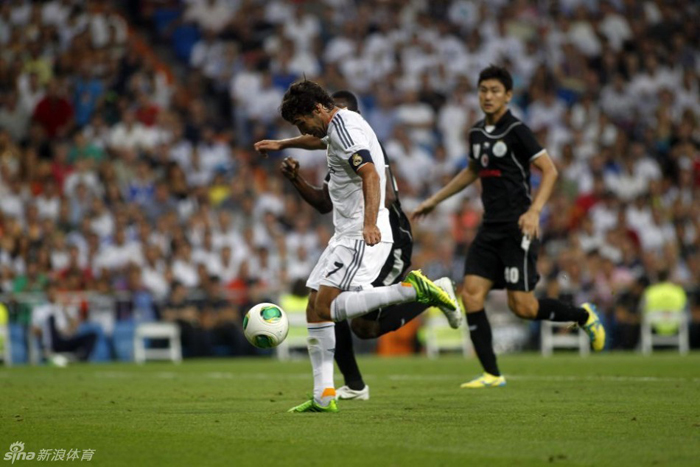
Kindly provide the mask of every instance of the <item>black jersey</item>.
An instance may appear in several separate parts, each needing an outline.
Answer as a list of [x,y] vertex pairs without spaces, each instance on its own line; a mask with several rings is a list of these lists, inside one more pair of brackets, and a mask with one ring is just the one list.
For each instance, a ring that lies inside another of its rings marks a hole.
[[528,210],[532,202],[530,182],[530,162],[545,152],[536,140],[531,130],[508,110],[494,126],[487,131],[485,120],[478,121],[469,132],[470,157],[478,166],[478,174],[482,182],[482,200],[485,211],[483,220],[485,224],[496,223],[517,222],[520,216]]

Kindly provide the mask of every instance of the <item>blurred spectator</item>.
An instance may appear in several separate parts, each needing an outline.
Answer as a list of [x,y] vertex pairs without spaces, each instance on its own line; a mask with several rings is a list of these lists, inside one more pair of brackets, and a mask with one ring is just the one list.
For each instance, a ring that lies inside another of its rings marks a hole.
[[78,328],[80,321],[77,307],[68,305],[58,298],[58,292],[55,284],[49,284],[46,290],[47,296],[47,302],[32,308],[32,328],[35,335],[41,338],[41,342],[44,350],[50,353],[58,353],[67,352],[74,353],[78,359],[84,361],[88,359],[97,339],[97,335],[91,332],[85,333],[79,333]]
[[[645,288],[642,297],[642,313],[660,312],[676,314],[683,314],[687,313],[688,298],[686,293],[683,288],[669,280],[669,273],[666,269],[658,272],[658,282]],[[655,320],[652,324],[653,331],[659,334],[666,335],[673,334],[678,331],[678,321],[674,319],[669,320]]]
[[0,129],[4,129],[14,141],[20,142],[24,140],[27,134],[29,120],[32,113],[27,111],[26,108],[20,105],[17,94],[8,91],[2,98],[0,106]]
[[623,292],[618,298],[615,307],[616,335],[614,340],[621,349],[632,350],[636,348],[639,342],[640,337],[642,305],[642,301],[645,291],[649,285],[649,280],[645,277],[640,277],[633,282],[629,289]]
[[[99,288],[116,299],[117,316],[148,316],[153,302],[170,300],[173,279],[185,285],[183,294],[215,293],[209,276],[217,276],[238,310],[256,300],[271,299],[307,273],[327,240],[330,218],[313,215],[280,180],[277,155],[264,160],[251,152],[255,138],[296,136],[296,130],[281,121],[277,111],[284,91],[296,78],[316,79],[330,90],[351,89],[359,94],[362,110],[392,159],[406,209],[410,211],[428,188],[441,185],[468,162],[467,131],[480,117],[475,79],[490,62],[507,65],[515,77],[511,111],[530,123],[562,173],[552,201],[542,216],[542,291],[571,295],[573,301],[596,299],[610,321],[638,290],[634,277],[656,277],[662,264],[690,293],[700,281],[700,158],[697,33],[691,28],[698,9],[686,0],[667,8],[652,2],[599,2],[527,3],[514,9],[505,1],[399,2],[326,2],[321,15],[310,2],[233,2],[225,0],[168,3],[182,19],[168,28],[145,29],[151,18],[129,24],[121,14],[122,2],[26,1],[0,4],[0,256],[0,288],[41,293],[51,276],[79,289]],[[443,204],[428,222],[415,224],[416,265],[459,277],[454,264],[473,239],[482,211],[476,186]],[[301,159],[305,177],[320,187],[326,174],[325,151],[283,153]],[[631,346],[628,332],[614,333],[618,348]],[[211,335],[205,331],[198,353],[212,352]],[[154,43],[160,48],[175,44],[176,58],[153,50]],[[531,183],[536,188],[540,176],[534,171]],[[454,236],[454,244],[437,240]]]
[[202,327],[200,321],[199,313],[195,305],[187,299],[187,288],[182,284],[174,281],[169,301],[164,305],[162,313],[163,320],[177,323],[180,330],[184,355],[196,357],[201,356],[205,356],[209,354],[209,347],[206,332]]
[[49,138],[57,137],[64,137],[68,135],[74,124],[74,109],[72,104],[64,97],[64,93],[60,85],[55,79],[48,83],[46,96],[39,100],[33,112],[33,120],[40,124]]

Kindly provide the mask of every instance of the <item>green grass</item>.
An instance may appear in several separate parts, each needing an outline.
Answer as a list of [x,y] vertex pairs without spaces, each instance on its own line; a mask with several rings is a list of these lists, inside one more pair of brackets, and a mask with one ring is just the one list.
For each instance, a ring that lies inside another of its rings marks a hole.
[[[585,358],[565,354],[547,359],[534,355],[504,356],[500,361],[509,383],[504,389],[461,390],[458,385],[478,373],[477,362],[448,356],[432,361],[422,358],[396,359],[367,358],[359,360],[371,390],[370,402],[341,402],[339,414],[286,414],[287,409],[303,401],[311,389],[310,364],[305,360],[283,363],[267,359],[188,361],[180,365],[153,362],[141,367],[133,365],[75,365],[67,368],[23,367],[0,370],[0,464],[11,442],[24,441],[26,451],[45,449],[96,449],[91,465],[122,465],[331,466],[504,465],[654,466],[697,465],[700,461],[700,354],[680,357],[670,352],[648,357],[610,354]],[[34,465],[37,461],[17,461],[15,465]]]

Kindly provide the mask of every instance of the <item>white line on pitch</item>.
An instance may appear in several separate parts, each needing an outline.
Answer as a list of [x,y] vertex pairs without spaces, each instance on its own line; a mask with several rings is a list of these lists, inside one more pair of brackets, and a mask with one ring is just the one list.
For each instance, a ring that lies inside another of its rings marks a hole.
[[[647,382],[689,382],[700,383],[700,378],[664,377],[642,376],[551,376],[529,375],[510,375],[506,374],[507,379],[526,381],[592,381]],[[399,381],[402,380],[410,380],[414,381],[425,380],[443,380],[460,379],[456,375],[411,375],[387,375],[388,379]]]
[[[129,378],[143,375],[163,379],[190,378],[201,378],[234,380],[239,379],[304,379],[312,377],[310,372],[280,373],[266,373],[262,372],[250,373],[222,372],[192,373],[160,372],[151,374],[143,373],[112,371],[95,372],[96,376],[104,378]],[[584,376],[546,375],[513,375],[505,374],[508,379],[519,381],[550,381],[555,382],[578,381],[638,382],[685,382],[700,383],[700,378],[640,376],[618,376],[606,375]],[[385,375],[367,374],[366,377],[374,379],[386,379],[394,381],[445,381],[462,379],[459,375],[453,374],[393,374]]]

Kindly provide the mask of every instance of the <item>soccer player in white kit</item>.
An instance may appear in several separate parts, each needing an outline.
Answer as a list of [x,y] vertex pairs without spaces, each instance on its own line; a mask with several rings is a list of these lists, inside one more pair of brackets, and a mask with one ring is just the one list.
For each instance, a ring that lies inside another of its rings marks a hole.
[[371,284],[379,274],[391,250],[393,240],[388,211],[384,203],[386,181],[384,156],[374,131],[361,115],[335,106],[332,98],[322,87],[312,81],[304,80],[291,85],[284,96],[281,108],[282,118],[296,126],[302,134],[309,134],[321,139],[327,148],[327,160],[330,177],[328,188],[333,205],[334,234],[307,281],[307,285],[311,290],[307,312],[308,334],[307,343],[313,371],[314,387],[313,399],[291,409],[290,412],[337,412],[333,374],[333,361],[335,345],[334,322],[354,318],[392,304],[416,301],[455,310],[457,305],[449,296],[419,271],[411,271],[402,283],[389,286],[373,288]]

